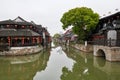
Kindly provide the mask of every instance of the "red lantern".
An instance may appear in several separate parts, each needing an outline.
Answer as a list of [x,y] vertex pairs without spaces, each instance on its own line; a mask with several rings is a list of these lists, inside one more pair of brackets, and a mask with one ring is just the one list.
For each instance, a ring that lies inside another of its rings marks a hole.
[[15,28],[17,28],[17,25],[15,25]]
[[10,39],[10,37],[6,37],[9,39]]
[[9,25],[6,26],[9,27]]
[[32,26],[29,27],[32,28]]
[[17,40],[19,38],[16,37],[13,39]]
[[31,38],[28,37],[27,39],[29,40]]
[[117,16],[117,19],[119,19],[119,16]]
[[25,26],[22,26],[23,29]]

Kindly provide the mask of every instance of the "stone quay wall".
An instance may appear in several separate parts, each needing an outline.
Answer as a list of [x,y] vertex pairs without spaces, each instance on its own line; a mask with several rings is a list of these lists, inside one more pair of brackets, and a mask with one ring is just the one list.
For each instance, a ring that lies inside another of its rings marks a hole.
[[85,52],[89,52],[87,53],[92,52],[93,52],[93,45],[89,45],[89,43],[86,47],[84,44],[76,44],[71,46],[79,50]]
[[0,52],[0,56],[20,56],[25,55],[34,54],[41,51],[43,48],[38,46],[30,46],[28,47],[10,47],[12,48],[8,51],[6,51]]

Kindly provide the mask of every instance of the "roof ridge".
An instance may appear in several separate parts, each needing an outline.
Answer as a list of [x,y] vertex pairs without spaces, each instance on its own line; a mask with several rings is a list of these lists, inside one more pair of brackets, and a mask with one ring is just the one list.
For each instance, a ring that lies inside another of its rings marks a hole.
[[[22,17],[19,16],[13,20],[13,21],[19,22],[19,20],[21,20],[20,22],[29,22],[23,19]],[[18,20],[18,21],[17,21]]]

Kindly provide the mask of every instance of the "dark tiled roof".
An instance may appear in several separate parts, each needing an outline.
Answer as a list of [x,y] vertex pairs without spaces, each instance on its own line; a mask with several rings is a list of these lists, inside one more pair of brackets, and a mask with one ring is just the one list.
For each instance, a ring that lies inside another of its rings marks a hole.
[[18,25],[23,26],[21,25],[29,27],[27,26],[33,26],[31,30],[27,30],[23,31],[12,29],[8,29],[4,30],[6,29],[2,30],[4,29],[0,30],[0,36],[34,36],[38,35],[39,32],[39,36],[42,35],[43,31],[47,34],[45,35],[48,36],[50,35],[46,28],[42,27],[42,25],[38,25],[33,22],[34,21],[30,22],[29,22],[18,16],[16,19],[12,20],[8,19],[10,20],[0,21],[0,25]]
[[[111,19],[111,20],[115,18],[116,20],[117,16],[120,16],[120,12],[116,12],[116,13],[110,15],[102,18],[100,19],[99,20],[99,21],[95,29],[92,33],[94,34],[100,32],[98,31],[102,29],[102,31],[104,30],[111,29],[107,26],[106,28],[103,28],[103,24],[106,23],[108,23],[109,20]],[[116,23],[119,24],[120,24],[120,21],[117,20]],[[120,28],[119,26],[116,26],[115,29]],[[114,29],[113,27],[112,29]],[[108,28],[107,29],[107,27],[108,27]]]
[[[6,24],[10,24],[23,25],[29,25],[33,26],[34,25],[30,22],[25,21],[23,18],[19,17],[17,17],[17,18],[13,20],[9,19],[9,20],[0,21],[1,26],[2,25]],[[18,20],[18,22],[15,20],[19,18],[21,21],[20,23]]]
[[37,25],[35,26],[39,29],[42,29],[42,25]]
[[17,25],[28,25],[31,26],[29,25],[33,26],[33,24],[29,22],[16,22]]
[[29,29],[23,29],[19,30],[13,29],[1,29],[0,32],[0,36],[41,36],[39,34]]
[[34,25],[36,25],[34,21],[29,22]]
[[31,26],[29,25],[33,26],[33,24],[29,22],[16,22],[13,20],[3,20],[5,21],[0,21],[0,25],[4,25],[5,23],[5,25],[9,24],[10,25],[14,24],[19,25],[27,25]]
[[[34,25],[32,23],[25,20],[19,16],[17,18],[13,20],[13,21],[17,23],[17,25]],[[20,19],[19,20],[19,21],[16,20]]]
[[13,20],[16,21],[18,19],[22,21],[23,22],[28,22],[19,16]]
[[112,18],[114,16],[119,16],[120,14],[120,12],[118,12],[113,14],[112,14],[108,16],[102,18],[98,21],[102,21]]
[[0,21],[0,25],[7,24],[18,24],[12,20],[9,19],[9,20]]

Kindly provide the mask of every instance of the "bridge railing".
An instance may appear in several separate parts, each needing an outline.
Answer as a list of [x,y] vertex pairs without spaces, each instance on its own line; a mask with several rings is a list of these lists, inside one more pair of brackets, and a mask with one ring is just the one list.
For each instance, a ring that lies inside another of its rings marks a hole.
[[100,45],[112,47],[120,47],[120,39],[116,40],[112,39],[101,39],[97,40],[94,40],[93,43],[95,45]]

